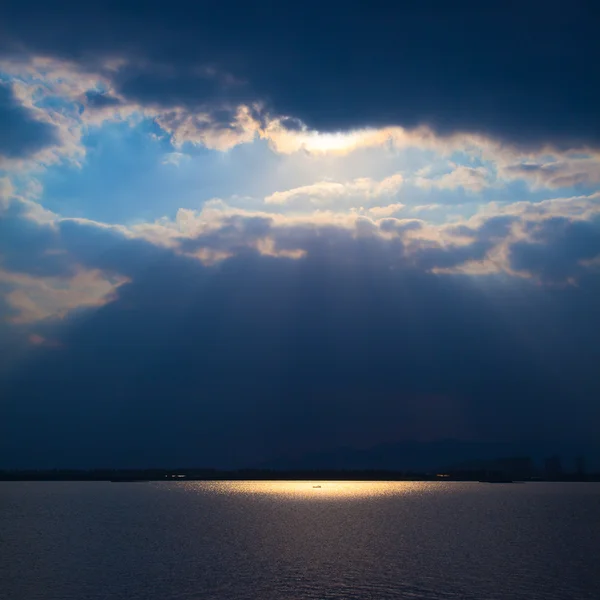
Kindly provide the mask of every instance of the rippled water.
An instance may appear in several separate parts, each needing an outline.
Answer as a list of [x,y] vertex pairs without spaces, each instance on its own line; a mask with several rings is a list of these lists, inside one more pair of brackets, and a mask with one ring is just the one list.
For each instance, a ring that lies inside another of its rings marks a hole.
[[466,483],[250,482],[189,482],[175,483],[0,483],[0,598],[9,600],[160,599],[389,599],[600,599],[600,484],[531,483],[516,485]]

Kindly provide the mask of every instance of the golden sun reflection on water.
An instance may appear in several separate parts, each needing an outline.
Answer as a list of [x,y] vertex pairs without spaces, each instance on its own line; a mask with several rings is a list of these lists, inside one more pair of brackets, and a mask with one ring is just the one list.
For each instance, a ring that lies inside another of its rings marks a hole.
[[292,498],[316,500],[325,499],[358,499],[383,496],[403,495],[423,492],[427,483],[410,481],[394,482],[372,481],[208,481],[206,482],[187,482],[186,485],[197,487],[198,491],[226,494],[239,494],[257,496],[277,496],[283,498]]

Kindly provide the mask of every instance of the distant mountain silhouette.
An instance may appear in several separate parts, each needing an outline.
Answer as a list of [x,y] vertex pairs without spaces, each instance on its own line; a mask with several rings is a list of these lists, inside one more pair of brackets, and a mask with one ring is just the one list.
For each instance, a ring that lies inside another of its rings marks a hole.
[[406,441],[379,445],[364,449],[344,447],[328,451],[310,453],[295,457],[280,458],[257,465],[261,468],[281,469],[356,469],[434,471],[455,468],[465,465],[473,465],[479,462],[518,456],[531,457],[535,466],[542,468],[545,457],[557,455],[561,457],[566,471],[575,470],[576,456],[585,456],[588,468],[595,469],[600,468],[600,445],[565,443],[524,443],[472,442],[448,439],[430,442]]

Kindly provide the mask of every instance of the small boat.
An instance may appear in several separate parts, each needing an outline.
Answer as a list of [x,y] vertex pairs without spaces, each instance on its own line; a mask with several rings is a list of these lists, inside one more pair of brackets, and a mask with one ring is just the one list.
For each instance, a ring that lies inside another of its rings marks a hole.
[[323,487],[319,485],[315,485],[315,486],[312,487],[314,488],[319,488]]

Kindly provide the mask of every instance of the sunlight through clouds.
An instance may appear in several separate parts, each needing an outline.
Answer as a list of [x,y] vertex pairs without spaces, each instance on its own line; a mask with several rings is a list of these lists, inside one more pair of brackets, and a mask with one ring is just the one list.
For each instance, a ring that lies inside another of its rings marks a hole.
[[[559,2],[522,2],[517,13],[483,2],[421,4],[312,2],[269,9],[259,3],[177,4],[9,1],[0,3],[0,393],[10,412],[0,436],[0,454],[57,460],[66,455],[107,462],[129,453],[132,462],[154,459],[224,465],[262,464],[290,448],[290,455],[402,439],[549,439],[557,432],[588,439],[597,438],[599,384],[600,210],[600,125],[596,68],[600,44],[596,22],[582,2],[562,11]],[[324,497],[365,497],[339,486],[307,489]]]

